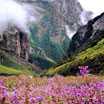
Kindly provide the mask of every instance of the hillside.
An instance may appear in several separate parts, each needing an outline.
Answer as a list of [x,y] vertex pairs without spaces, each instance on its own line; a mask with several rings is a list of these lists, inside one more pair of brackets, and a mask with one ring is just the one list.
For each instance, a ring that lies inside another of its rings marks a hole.
[[20,69],[16,69],[9,67],[5,67],[7,66],[0,65],[0,75],[3,76],[1,75],[5,76],[14,75],[19,75],[23,74],[28,75],[33,75],[32,72],[26,69],[18,70]]
[[[36,50],[34,53],[34,57],[32,57],[32,62],[36,64],[37,65],[39,65],[42,69],[46,69],[56,65],[58,63],[63,60],[63,57],[67,57],[67,51],[69,47],[70,42],[71,34],[67,33],[67,31],[77,31],[77,30],[81,24],[80,15],[83,10],[81,7],[80,3],[76,0],[56,0],[52,1],[48,0],[36,0],[36,2],[39,6],[40,7],[44,9],[44,11],[43,16],[38,24],[33,24],[30,28],[31,34],[30,38],[31,42],[31,45],[34,50],[37,48],[40,49],[37,54]],[[55,62],[57,63],[55,64],[49,61],[51,60],[47,60],[47,57]],[[34,48],[35,46],[36,48]]]
[[68,55],[70,56],[74,54],[82,51],[86,49],[95,45],[96,45],[96,43],[102,39],[103,37],[104,39],[104,13],[103,13],[99,15],[98,16],[91,20],[85,25],[80,27],[77,32],[76,32],[72,38],[71,42],[70,43],[68,51]]
[[[96,67],[99,73],[103,65],[99,66],[99,65],[94,63],[93,61],[99,60],[99,57],[101,57],[101,63],[102,61],[102,57],[104,56],[100,56],[100,52],[98,49],[97,57],[95,52],[91,53],[92,56],[88,55],[97,48],[103,50],[101,46],[98,45],[100,42],[104,37],[104,22],[103,24],[104,18],[104,13],[91,20],[85,25],[83,25],[82,21],[80,16],[85,12],[85,16],[82,18],[88,19],[87,22],[90,18],[91,13],[92,12],[83,10],[83,9],[80,4],[81,3],[76,0],[57,0],[53,1],[45,0],[47,1],[41,0],[35,0],[35,2],[29,2],[29,0],[24,1],[18,0],[22,5],[20,6],[30,5],[30,7],[36,5],[37,9],[34,7],[30,9],[28,7],[26,8],[30,10],[29,11],[34,14],[35,10],[41,14],[42,14],[42,16],[38,22],[29,22],[28,24],[29,32],[24,31],[20,26],[16,25],[8,25],[8,27],[6,31],[4,31],[3,35],[0,35],[1,36],[0,41],[0,64],[4,66],[22,70],[23,69],[31,70],[38,73],[45,71],[45,75],[49,75],[57,73],[64,75],[75,74],[78,72],[76,68],[80,65],[88,64],[91,68]],[[71,33],[69,32],[75,33],[73,37],[71,39]],[[90,58],[93,57],[93,59]],[[37,15],[32,15],[35,16]],[[48,71],[46,70],[49,69]]]
[[70,59],[66,62],[62,64],[60,64],[60,65],[49,69],[45,74],[45,75],[49,75],[49,76],[57,74],[68,75],[72,74],[76,74],[79,70],[78,71],[78,66],[83,65],[87,65],[92,69],[94,70],[90,70],[94,73],[94,72],[97,73],[103,73],[104,61],[103,63],[104,57],[104,39],[102,39],[94,46],[89,48],[84,51],[81,51],[83,52],[77,54]]
[[36,75],[36,73],[38,73],[41,69],[39,67],[28,62],[22,58],[18,58],[17,56],[13,54],[14,55],[9,54],[9,53],[2,50],[0,50],[0,74],[3,75],[14,75],[23,74],[32,75]]
[[69,58],[68,59],[64,59],[65,61],[60,63],[55,67],[49,69],[46,73],[48,75],[60,74],[64,75],[68,75],[72,74],[76,75],[77,74],[79,70],[78,71],[78,66],[83,65],[88,65],[91,69],[91,71],[90,72],[94,74],[101,73],[103,73],[103,69],[104,65],[103,61],[104,61],[104,43],[104,13],[101,14],[88,22],[86,25],[80,27],[76,33],[72,38],[70,42],[68,51],[67,52],[69,56]]

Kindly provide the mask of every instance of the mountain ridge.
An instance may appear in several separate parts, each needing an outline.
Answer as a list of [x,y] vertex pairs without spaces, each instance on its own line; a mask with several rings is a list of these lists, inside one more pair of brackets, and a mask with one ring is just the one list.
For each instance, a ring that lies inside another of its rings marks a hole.
[[[57,74],[68,75],[74,75],[72,74],[76,75],[78,72],[79,71],[78,66],[83,65],[81,66],[86,65],[88,65],[92,70],[89,71],[96,74],[103,72],[102,73],[104,72],[103,69],[104,65],[103,61],[104,59],[103,55],[104,57],[104,24],[101,24],[103,23],[98,21],[102,21],[104,18],[104,13],[102,13],[102,14],[92,20],[88,22],[88,24],[79,28],[78,32],[74,35],[70,44],[70,49],[68,50],[69,54],[69,58],[65,61],[61,63],[55,67],[49,68],[49,70],[45,72],[45,75],[49,75],[49,76]],[[97,70],[94,70],[95,69]]]

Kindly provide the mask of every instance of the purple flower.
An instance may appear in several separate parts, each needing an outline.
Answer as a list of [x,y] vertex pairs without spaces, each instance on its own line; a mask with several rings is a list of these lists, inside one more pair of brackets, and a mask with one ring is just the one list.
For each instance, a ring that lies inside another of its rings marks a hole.
[[83,76],[89,73],[89,71],[88,66],[79,66],[81,76],[82,75]]
[[11,98],[11,103],[14,104],[19,104],[18,97],[16,89],[13,91],[13,96]]
[[36,100],[39,102],[40,102],[44,99],[43,98],[42,96],[38,96],[37,98],[36,96]]
[[31,104],[32,104],[36,103],[36,99],[34,97],[30,96],[29,101]]
[[8,96],[8,92],[6,87],[4,85],[3,81],[0,80],[0,100],[2,100],[2,99],[7,97]]

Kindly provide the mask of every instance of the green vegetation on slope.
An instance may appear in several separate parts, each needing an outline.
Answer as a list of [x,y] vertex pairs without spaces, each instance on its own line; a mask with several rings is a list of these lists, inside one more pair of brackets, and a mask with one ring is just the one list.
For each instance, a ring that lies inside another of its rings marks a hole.
[[[16,75],[21,74],[32,75],[36,75],[35,69],[34,71],[33,73],[32,67],[34,67],[35,68],[35,65],[33,66],[29,64],[31,63],[25,62],[25,60],[15,58],[17,57],[13,55],[9,55],[7,52],[0,50],[0,74],[9,75]],[[36,68],[37,69],[37,66]]]
[[89,61],[90,61],[94,59],[97,57],[100,57],[98,56],[104,55],[104,39],[103,39],[100,41],[94,46],[85,50],[86,51],[81,51],[83,52],[79,53],[71,59],[68,59],[70,60],[56,67],[51,68],[47,71],[45,72],[45,76],[46,75],[50,76],[56,74],[64,74],[65,73],[70,74],[70,72],[71,68],[75,67],[79,67],[77,66],[82,65]]
[[24,70],[19,70],[12,68],[7,67],[2,65],[0,65],[0,75],[14,75],[25,74],[30,75],[32,74],[28,71],[23,69]]
[[[53,13],[54,15],[53,11],[54,11],[52,4],[51,6],[50,3],[45,3],[47,4],[43,4],[43,8],[47,11],[45,13],[44,11],[44,16],[43,16],[38,24],[32,24],[30,28],[31,33],[30,35],[30,39],[31,47],[35,50],[36,48],[40,49],[38,48],[42,49],[37,51],[39,52],[34,51],[32,59],[33,62],[38,65],[42,68],[46,69],[56,65],[56,63],[57,63],[63,60],[63,57],[66,56],[68,47],[69,47],[70,39],[66,36],[64,28],[62,30],[62,27],[58,24],[57,23],[57,19],[55,19]],[[40,54],[42,53],[43,53],[45,54]],[[37,54],[38,52],[39,54]]]

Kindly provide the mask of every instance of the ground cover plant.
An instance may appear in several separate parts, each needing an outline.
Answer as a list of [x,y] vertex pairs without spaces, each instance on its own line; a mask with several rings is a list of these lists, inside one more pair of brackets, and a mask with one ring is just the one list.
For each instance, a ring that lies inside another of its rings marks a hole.
[[80,75],[76,76],[71,76],[65,77],[57,75],[53,77],[48,78],[46,77],[36,77],[23,75],[15,76],[11,76],[7,77],[1,76],[0,79],[0,104],[104,104],[104,77],[102,76],[89,75],[88,73],[88,71],[89,73],[88,66],[81,66],[79,67],[80,71]]

